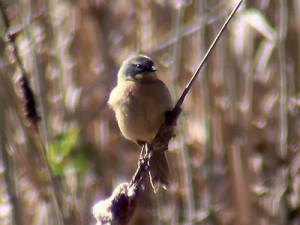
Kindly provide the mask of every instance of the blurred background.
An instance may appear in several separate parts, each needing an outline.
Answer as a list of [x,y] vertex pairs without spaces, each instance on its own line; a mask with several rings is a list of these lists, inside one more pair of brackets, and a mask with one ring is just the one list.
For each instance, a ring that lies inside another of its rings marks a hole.
[[[115,120],[113,111],[106,106],[109,93],[116,84],[116,75],[121,62],[129,56],[138,52],[151,56],[157,64],[159,77],[168,85],[175,103],[224,22],[238,1],[231,0],[176,0],[114,0],[0,0],[10,25],[7,30],[2,10],[0,18],[0,207],[0,224],[29,225],[67,225],[96,224],[90,210],[95,203],[108,197],[117,185],[130,180],[137,166],[139,148],[122,137]],[[251,0],[245,1],[219,42],[187,97],[175,131],[177,135],[170,144],[168,155],[172,173],[172,180],[168,191],[161,190],[158,194],[153,194],[148,182],[144,190],[130,224],[165,225],[169,224],[242,225],[254,224],[269,225],[300,225],[300,57],[300,0]],[[18,79],[21,70],[13,59],[5,37],[8,31],[15,34],[17,48],[34,92],[40,118],[38,134],[28,127],[21,109]]]

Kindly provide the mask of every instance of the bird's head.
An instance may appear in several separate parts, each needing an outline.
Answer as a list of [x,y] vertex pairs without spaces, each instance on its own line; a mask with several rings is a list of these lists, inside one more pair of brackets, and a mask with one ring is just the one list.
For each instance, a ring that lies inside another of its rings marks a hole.
[[140,80],[155,79],[156,77],[155,73],[153,73],[157,70],[152,59],[150,57],[143,55],[136,55],[129,58],[123,62],[121,66],[118,74],[118,78],[122,80],[131,80],[136,81]]

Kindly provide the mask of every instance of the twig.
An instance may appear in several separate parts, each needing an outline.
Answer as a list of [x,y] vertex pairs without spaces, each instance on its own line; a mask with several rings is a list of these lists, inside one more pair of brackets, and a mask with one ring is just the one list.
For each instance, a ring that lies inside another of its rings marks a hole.
[[186,86],[182,94],[176,104],[173,110],[176,111],[180,108],[185,98],[194,82],[211,53],[212,51],[215,47],[222,34],[233,17],[237,11],[244,0],[240,0],[240,1],[236,6],[223,25],[213,42],[209,48],[207,52],[196,70],[189,82]]
[[130,184],[128,185],[133,186],[141,185],[142,182],[145,177],[145,173],[146,175],[148,171],[149,173],[149,165],[150,155],[149,155],[151,151],[149,151],[149,148],[150,146],[146,144],[147,145],[143,145],[142,148],[141,153],[139,158],[138,167],[135,174],[134,175],[131,180]]
[[149,162],[151,151],[164,151],[168,150],[168,144],[171,138],[174,136],[173,129],[181,112],[181,106],[185,98],[207,59],[213,49],[214,48],[225,29],[243,1],[241,0],[234,9],[224,24],[199,65],[196,71],[193,75],[173,109],[169,112],[167,112],[165,121],[161,126],[152,144],[142,147],[147,149],[145,154],[143,154],[143,148],[139,160],[138,167],[130,183],[124,183],[118,186],[109,198],[94,205],[93,210],[93,214],[98,223],[97,225],[103,224],[112,225],[127,225],[136,207],[136,203],[141,193],[144,188],[142,182],[146,177],[149,170]]
[[181,107],[183,103],[185,98],[193,84],[195,80],[198,76],[205,63],[216,45],[222,34],[233,17],[239,8],[241,4],[244,0],[240,0],[240,1],[234,9],[223,25],[213,42],[210,46],[207,52],[190,80],[186,86],[176,104],[172,110],[173,111],[170,111],[166,117],[166,121],[165,122],[160,128],[157,134],[153,143],[155,151],[156,150],[161,150],[161,148],[166,148],[167,144],[169,141],[173,136],[172,129],[173,131],[173,126],[175,126],[177,119],[181,112]]

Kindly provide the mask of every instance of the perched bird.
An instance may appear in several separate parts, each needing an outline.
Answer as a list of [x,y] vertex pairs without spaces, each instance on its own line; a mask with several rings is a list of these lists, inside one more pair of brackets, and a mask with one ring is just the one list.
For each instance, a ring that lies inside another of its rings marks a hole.
[[[120,129],[124,137],[140,145],[147,143],[151,144],[164,120],[165,120],[165,113],[172,109],[172,103],[170,93],[167,87],[162,81],[157,78],[155,71],[157,70],[152,59],[144,55],[135,55],[124,61],[119,69],[117,86],[111,92],[108,103],[115,112],[116,118]],[[150,180],[155,193],[157,191],[160,185],[166,189],[168,185],[168,179],[170,175],[170,171],[165,152],[154,151],[150,159]]]

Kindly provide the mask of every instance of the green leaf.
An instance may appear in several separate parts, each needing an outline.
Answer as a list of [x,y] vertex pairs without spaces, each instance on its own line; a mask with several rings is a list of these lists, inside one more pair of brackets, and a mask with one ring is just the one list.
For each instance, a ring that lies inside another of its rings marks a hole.
[[58,134],[49,144],[47,148],[47,158],[52,169],[55,174],[59,176],[63,176],[65,171],[65,167],[71,162],[69,162],[72,156],[72,152],[75,148],[77,141],[79,132],[79,128],[77,126],[73,126],[68,129],[65,133]]

